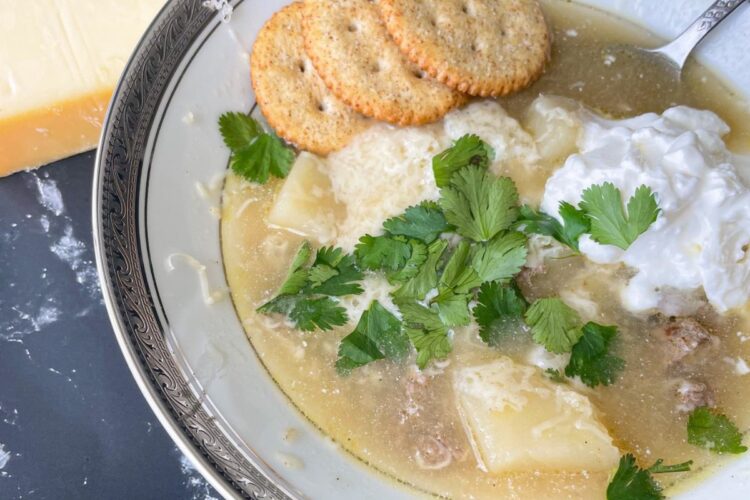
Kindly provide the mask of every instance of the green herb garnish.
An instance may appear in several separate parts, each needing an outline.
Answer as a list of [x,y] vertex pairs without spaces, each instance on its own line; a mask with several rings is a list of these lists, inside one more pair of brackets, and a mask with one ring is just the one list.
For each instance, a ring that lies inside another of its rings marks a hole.
[[689,417],[687,426],[688,438],[689,443],[709,450],[716,453],[740,454],[746,452],[748,448],[742,444],[742,435],[736,425],[724,415],[705,407],[700,407],[693,411]]
[[264,184],[268,181],[270,175],[280,178],[285,178],[288,174],[295,157],[293,150],[286,145],[279,137],[272,133],[265,132],[260,124],[254,119],[248,115],[236,112],[226,112],[219,119],[219,129],[225,143],[231,151],[230,166],[233,171],[248,181]]

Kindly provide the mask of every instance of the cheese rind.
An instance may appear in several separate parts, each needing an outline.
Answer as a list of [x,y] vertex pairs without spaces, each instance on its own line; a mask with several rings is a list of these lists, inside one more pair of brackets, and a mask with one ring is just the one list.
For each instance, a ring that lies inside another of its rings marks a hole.
[[22,9],[16,0],[0,0],[0,31],[3,41],[0,45],[0,176],[41,165],[94,147],[98,140],[105,111],[116,81],[137,41],[161,5],[163,0],[40,0],[25,2]]
[[615,469],[620,455],[606,429],[598,419],[594,407],[588,398],[565,385],[554,383],[543,376],[538,368],[517,364],[505,356],[485,365],[463,368],[455,374],[455,387],[459,408],[469,437],[480,465],[491,473],[500,473],[535,470],[542,471],[606,471]]

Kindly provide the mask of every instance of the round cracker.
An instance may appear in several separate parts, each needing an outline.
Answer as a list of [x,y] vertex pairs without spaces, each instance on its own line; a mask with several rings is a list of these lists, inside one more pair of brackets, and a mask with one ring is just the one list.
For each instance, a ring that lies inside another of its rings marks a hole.
[[379,0],[378,8],[390,34],[407,57],[434,78],[457,90],[476,96],[492,96],[505,95],[528,86],[541,75],[550,53],[550,34],[540,6],[536,0]]
[[418,67],[407,60],[388,34],[375,6],[370,0],[305,0],[305,18],[304,31],[305,47],[315,67],[334,95],[359,112],[367,116],[399,125],[418,125],[438,120],[449,111],[465,101],[465,96],[426,76]]
[[253,46],[251,57],[251,76],[252,84],[261,112],[278,135],[302,149],[323,155],[344,147],[353,136],[366,128],[368,120],[334,97],[316,72],[305,51],[302,30],[304,8],[302,2],[296,2],[277,12],[262,28]]

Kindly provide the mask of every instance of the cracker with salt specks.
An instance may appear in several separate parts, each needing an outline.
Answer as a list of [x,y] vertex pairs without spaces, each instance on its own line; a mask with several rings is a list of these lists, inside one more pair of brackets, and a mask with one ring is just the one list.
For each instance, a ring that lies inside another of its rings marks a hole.
[[305,0],[305,21],[304,28],[305,48],[315,67],[334,95],[364,115],[399,125],[419,125],[437,120],[465,101],[465,96],[426,76],[418,67],[407,60],[388,34],[374,3],[368,0]]
[[300,1],[286,7],[275,14],[260,31],[253,47],[251,58],[251,76],[253,88],[262,113],[278,135],[301,148],[323,156],[344,147],[354,135],[364,130],[368,125],[368,120],[334,97],[316,72],[305,51],[302,33],[303,14],[304,6]]
[[378,8],[390,34],[407,57],[434,78],[459,91],[478,96],[495,96],[508,94],[528,86],[541,75],[550,53],[550,34],[540,6],[536,0],[379,0]]

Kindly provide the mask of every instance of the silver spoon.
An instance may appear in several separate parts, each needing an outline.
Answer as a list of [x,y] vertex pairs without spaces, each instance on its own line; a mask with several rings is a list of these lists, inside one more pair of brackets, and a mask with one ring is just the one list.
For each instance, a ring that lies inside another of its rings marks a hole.
[[657,55],[666,59],[677,67],[681,72],[689,55],[710,31],[720,23],[734,11],[744,0],[717,0],[708,9],[679,36],[671,42],[663,46],[653,49],[640,49],[645,52]]

